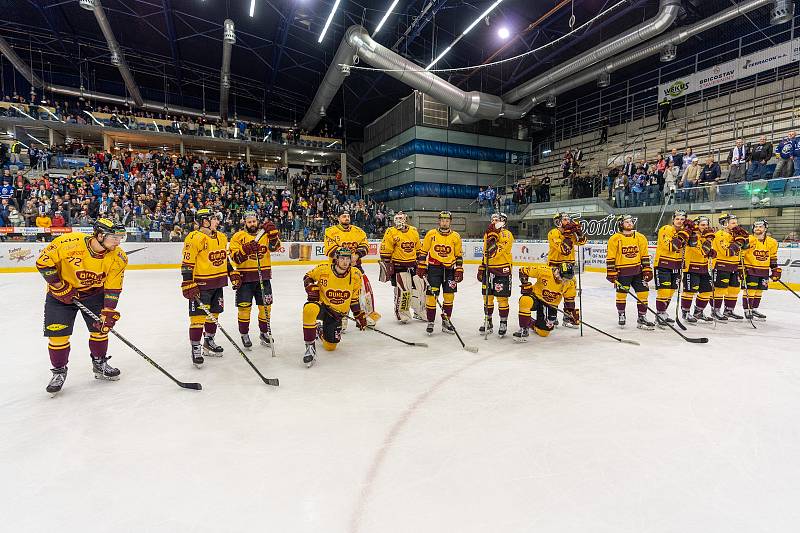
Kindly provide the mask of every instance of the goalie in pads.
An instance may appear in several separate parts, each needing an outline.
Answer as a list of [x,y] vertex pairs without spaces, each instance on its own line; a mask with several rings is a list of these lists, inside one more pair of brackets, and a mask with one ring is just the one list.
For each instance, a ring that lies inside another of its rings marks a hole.
[[397,320],[404,324],[409,322],[412,318],[412,309],[414,314],[413,318],[424,320],[424,293],[426,289],[425,281],[416,275],[416,259],[421,246],[418,230],[414,227],[407,224],[407,216],[402,212],[398,212],[393,218],[394,226],[387,228],[380,246],[380,281],[385,282],[390,281],[394,289],[394,309]]

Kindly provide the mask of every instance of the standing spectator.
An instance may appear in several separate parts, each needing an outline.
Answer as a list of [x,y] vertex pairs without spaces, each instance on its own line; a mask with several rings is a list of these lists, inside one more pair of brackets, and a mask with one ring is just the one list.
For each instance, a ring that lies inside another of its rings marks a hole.
[[686,171],[692,163],[697,157],[693,152],[692,147],[687,147],[682,157],[682,166],[680,174],[682,177]]
[[750,170],[747,176],[747,181],[756,180],[767,179],[767,169],[766,165],[773,155],[773,148],[771,143],[767,142],[766,137],[763,135],[759,137],[758,143],[752,150]]
[[609,120],[607,116],[602,116],[599,123],[600,125],[600,139],[598,145],[601,145],[607,142],[608,138]]
[[622,175],[629,178],[635,174],[636,170],[636,165],[632,161],[632,157],[628,155],[625,159],[625,163],[623,166]]
[[794,172],[794,155],[796,131],[790,131],[787,136],[780,141],[776,148],[776,152],[779,157],[773,176],[773,178],[787,178],[792,176]]
[[640,167],[635,175],[631,179],[631,184],[632,206],[635,207],[640,207],[644,201],[644,193],[647,181],[647,176],[644,172],[644,169]]
[[683,170],[683,155],[679,154],[677,149],[673,148],[670,154],[667,158],[667,164],[672,163],[675,169],[675,174],[676,178],[680,176]]
[[620,209],[626,207],[625,202],[625,195],[627,183],[629,178],[625,174],[620,174],[614,179],[613,190],[614,190],[615,208]]
[[488,209],[488,214],[491,215],[494,211],[495,206],[496,192],[491,185],[487,187],[485,193],[486,201]]
[[721,180],[721,171],[718,163],[715,162],[712,156],[708,156],[705,163],[700,172],[700,176],[699,185],[707,188],[703,190],[703,199],[707,199],[712,202],[715,201],[716,197],[717,184],[719,184]]
[[537,202],[550,202],[550,190],[551,178],[546,174],[541,180],[537,188]]
[[485,214],[484,211],[484,207],[486,200],[486,196],[484,188],[480,186],[479,191],[476,199],[478,206],[478,211],[481,215]]
[[750,157],[750,153],[749,148],[744,145],[743,139],[739,138],[736,142],[735,146],[729,151],[727,159],[729,166],[728,181],[732,183],[737,183],[744,180],[747,168],[747,162]]
[[2,181],[2,186],[0,186],[0,200],[7,200],[9,204],[14,200],[15,196],[15,190],[11,183],[11,179],[9,175],[4,175]]
[[674,164],[674,160],[670,160],[664,174],[664,187],[663,191],[664,197],[664,204],[667,205],[675,203],[676,195],[676,185],[679,179],[678,172],[678,167]]
[[659,103],[658,107],[659,111],[659,130],[665,128],[666,126],[671,109],[671,101],[666,95],[663,100]]
[[8,199],[4,198],[0,201],[0,227],[8,227],[12,225],[10,221],[10,213],[11,207]]

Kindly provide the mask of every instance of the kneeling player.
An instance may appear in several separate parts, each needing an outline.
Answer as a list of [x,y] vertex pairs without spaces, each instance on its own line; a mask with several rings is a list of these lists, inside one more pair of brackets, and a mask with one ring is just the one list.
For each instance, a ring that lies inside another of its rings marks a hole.
[[430,336],[433,332],[439,291],[443,292],[443,298],[442,331],[452,335],[455,331],[450,322],[457,285],[463,280],[463,267],[462,242],[459,234],[451,229],[452,216],[449,211],[442,211],[439,215],[439,227],[428,231],[423,242],[417,261],[417,275],[421,278],[426,278],[428,283],[428,289],[426,297],[426,311],[428,322],[426,331]]
[[[347,315],[351,310],[360,331],[367,327],[366,313],[361,309],[359,301],[362,279],[361,271],[352,267],[352,253],[349,249],[340,247],[334,252],[332,263],[321,264],[307,273],[303,280],[308,299],[303,309],[303,333],[306,346],[303,361],[308,368],[313,365],[316,353],[315,339],[319,336],[325,349],[329,351],[335,350],[341,338],[342,321],[347,319]],[[320,321],[322,327],[317,329]]]
[[[574,281],[574,268],[572,263],[562,263],[552,266],[521,267],[519,273],[522,294],[519,300],[519,320],[520,330],[514,333],[513,337],[516,342],[527,342],[531,326],[537,335],[544,337],[548,336],[555,326],[558,306],[563,298],[564,302],[564,313],[571,319],[563,322],[566,327],[576,328],[580,323],[580,311],[575,306],[576,287]],[[532,321],[532,312],[535,307],[536,319]],[[531,279],[536,279],[536,284],[531,283]]]
[[618,215],[617,220],[617,233],[611,236],[607,245],[607,280],[616,286],[616,305],[618,312],[618,323],[620,327],[624,327],[626,320],[626,303],[629,292],[632,286],[641,303],[637,303],[638,318],[637,325],[638,329],[652,330],[656,324],[646,319],[649,290],[647,285],[653,278],[653,274],[648,253],[648,243],[644,235],[635,231],[635,220],[629,215]]
[[252,342],[249,336],[250,313],[254,299],[258,308],[259,339],[264,346],[269,346],[271,342],[270,317],[273,298],[271,284],[271,268],[270,253],[279,250],[281,243],[278,230],[271,221],[264,222],[260,236],[258,216],[254,211],[247,211],[244,216],[245,227],[233,235],[230,242],[230,258],[237,271],[229,273],[236,296],[236,303],[238,310],[238,320],[239,330],[244,348],[252,348]]
[[[694,230],[689,237],[685,249],[683,283],[683,290],[681,296],[681,316],[687,323],[694,324],[701,322],[712,322],[713,319],[705,315],[704,311],[712,297],[712,279],[709,269],[709,261],[715,257],[716,253],[713,247],[714,233],[710,226],[710,221],[707,216],[701,215],[694,222]],[[690,313],[693,300],[695,300],[694,311]]]
[[745,271],[745,281],[746,293],[742,303],[745,310],[745,316],[749,319],[764,321],[767,317],[758,311],[763,291],[768,289],[769,280],[777,282],[781,277],[781,269],[777,263],[777,254],[778,244],[776,240],[767,234],[768,225],[765,219],[760,219],[753,222],[752,233],[749,237],[749,246],[745,249],[743,259]]
[[109,380],[119,380],[120,371],[107,364],[108,333],[121,316],[115,309],[121,292],[127,256],[118,246],[125,239],[125,227],[102,217],[95,222],[93,236],[76,232],[65,234],[57,238],[43,250],[36,262],[37,269],[47,282],[47,291],[44,313],[44,336],[48,338],[48,347],[53,375],[46,389],[50,393],[54,394],[60,391],[65,381],[70,350],[69,339],[72,333],[76,316],[79,310],[73,301],[79,301],[100,319],[99,323],[84,313],[83,318],[90,332],[89,347],[95,378]]

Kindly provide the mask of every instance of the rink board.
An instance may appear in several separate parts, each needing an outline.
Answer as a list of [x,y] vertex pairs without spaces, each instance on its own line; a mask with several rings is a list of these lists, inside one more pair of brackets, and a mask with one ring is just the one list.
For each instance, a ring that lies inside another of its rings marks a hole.
[[[129,270],[178,268],[183,243],[141,242],[130,242],[123,245],[129,259]],[[40,252],[49,243],[43,242],[23,242],[11,243],[0,243],[0,273],[29,272],[35,271],[35,261]],[[271,254],[272,266],[307,264],[317,264],[326,260],[323,242],[284,242],[279,250]],[[546,241],[524,241],[513,244],[513,257],[515,265],[526,266],[546,263],[548,245]],[[783,271],[782,279],[793,288],[800,288],[800,247],[780,247],[778,253],[778,261]],[[590,271],[605,271],[606,243],[599,242],[586,244],[582,249],[584,269]],[[482,241],[474,240],[465,240],[463,254],[466,263],[477,264],[481,262],[483,251]],[[368,254],[364,261],[368,263],[379,260],[379,241],[370,241]],[[650,245],[650,256],[654,258],[655,246]],[[770,287],[783,288],[778,284],[772,283]]]

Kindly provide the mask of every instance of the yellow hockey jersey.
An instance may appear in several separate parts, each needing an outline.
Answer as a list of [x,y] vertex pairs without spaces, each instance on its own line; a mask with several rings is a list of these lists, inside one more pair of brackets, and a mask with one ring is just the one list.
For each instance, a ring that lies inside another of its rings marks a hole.
[[[524,283],[521,288],[524,291],[528,290],[533,284],[532,290],[535,297],[548,305],[555,307],[559,305],[563,296],[565,309],[574,309],[575,305],[576,289],[574,279],[570,280],[562,280],[557,282],[554,277],[551,266],[528,266],[520,268],[520,275],[528,278],[528,282]],[[533,279],[537,279],[535,283],[530,282]]]
[[387,228],[380,246],[380,252],[381,260],[391,262],[396,266],[402,268],[409,268],[415,266],[417,257],[421,244],[418,230],[412,226],[408,226],[404,229],[400,230],[393,226]]
[[738,271],[740,264],[739,252],[734,253],[729,250],[729,246],[733,243],[733,235],[724,229],[716,231],[713,246],[717,255],[713,262],[713,268],[725,272],[734,272]]
[[305,274],[305,283],[312,281],[320,288],[320,303],[342,315],[346,315],[353,307],[356,311],[360,309],[359,298],[362,285],[362,272],[355,268],[350,268],[344,276],[338,276],[334,271],[331,263],[324,263],[317,266]]
[[124,274],[128,261],[125,252],[119,247],[109,253],[97,254],[89,249],[88,241],[91,236],[78,232],[74,232],[59,236],[43,249],[36,261],[36,267],[48,283],[52,285],[60,279],[77,289],[82,297],[102,291],[106,294],[104,306],[114,308],[122,289]]
[[775,239],[767,235],[763,241],[754,235],[750,235],[748,239],[749,247],[743,251],[743,256],[745,268],[749,275],[759,277],[768,277],[771,269],[777,268],[777,263],[778,244]]
[[[504,228],[499,231],[490,235],[496,236],[497,244],[496,252],[486,258],[490,273],[499,276],[507,276],[511,275],[513,263],[512,254],[512,249],[514,241],[513,235],[508,229]],[[488,247],[489,232],[485,232],[483,242],[484,252],[488,253],[487,245]]]
[[691,273],[708,274],[708,269],[709,255],[713,247],[713,242],[715,235],[712,231],[708,231],[704,236],[696,232],[691,236],[685,249],[684,262],[684,270]]
[[608,272],[617,272],[619,276],[631,276],[636,275],[642,272],[643,268],[650,267],[650,261],[648,253],[648,243],[645,237],[640,233],[635,231],[630,235],[626,235],[620,232],[618,232],[611,236],[607,245],[607,256],[606,260]]
[[196,230],[189,233],[184,242],[182,262],[182,271],[191,270],[193,274],[192,278],[202,290],[207,290],[226,286],[228,281],[228,266],[227,237],[222,233],[218,231],[208,235],[201,231]]
[[[267,280],[271,279],[271,259],[269,251],[270,240],[267,234],[263,233],[258,239],[259,249],[257,259],[255,254],[245,255],[241,247],[246,243],[255,240],[256,236],[251,234],[244,230],[240,230],[233,235],[229,244],[229,256],[232,263],[241,274],[244,282],[252,282],[259,281],[258,270],[258,264],[260,261],[262,279]],[[277,245],[273,241],[273,247],[276,248],[280,246],[280,238],[274,237],[277,241]]]
[[346,229],[340,225],[336,225],[326,228],[324,235],[324,252],[327,257],[332,258],[335,251],[341,247],[350,249],[355,254],[359,255],[358,261],[354,259],[354,264],[360,265],[360,257],[367,255],[369,248],[366,233],[359,227],[351,225]]
[[677,236],[678,230],[674,225],[668,224],[659,229],[655,259],[655,267],[672,270],[677,270],[681,268],[683,251],[680,249],[676,249],[673,240]]
[[446,268],[460,267],[463,263],[463,259],[462,242],[460,236],[457,232],[451,230],[445,234],[441,233],[439,229],[433,229],[428,231],[423,241],[418,257],[418,263],[423,265],[434,266],[442,265]]
[[547,238],[548,242],[548,266],[556,266],[562,263],[575,263],[576,253],[576,247],[586,244],[587,240],[584,234],[580,237],[574,234],[566,235],[556,227],[549,231]]

